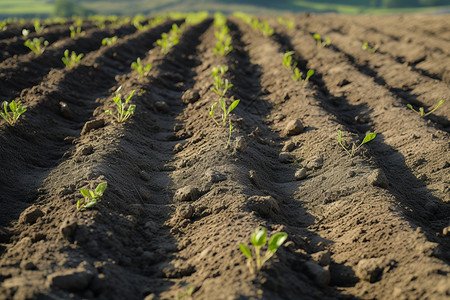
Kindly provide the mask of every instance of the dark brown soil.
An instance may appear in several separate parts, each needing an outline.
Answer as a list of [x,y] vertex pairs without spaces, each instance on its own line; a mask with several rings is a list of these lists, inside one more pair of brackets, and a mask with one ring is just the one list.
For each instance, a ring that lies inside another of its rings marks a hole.
[[[0,121],[0,299],[413,299],[450,299],[450,172],[449,107],[450,57],[449,16],[420,16],[361,17],[296,14],[296,29],[290,29],[267,17],[276,32],[268,38],[232,16],[229,21],[234,50],[225,57],[216,57],[212,50],[216,42],[211,18],[186,28],[178,44],[165,54],[154,44],[161,34],[170,30],[173,20],[140,32],[130,25],[88,29],[83,37],[69,39],[68,24],[50,27],[46,34],[55,40],[40,57],[23,50],[22,37],[4,32],[1,37],[0,100],[19,98],[28,109],[14,128]],[[268,228],[269,235],[283,230],[289,238],[258,274],[251,274],[237,244],[248,243],[252,232],[261,225]],[[234,126],[229,147],[227,127],[218,127],[207,113],[217,97],[212,91],[211,69],[219,65],[230,66],[225,76],[234,84],[227,97],[242,100],[231,116]],[[137,106],[135,115],[124,123],[118,123],[103,111],[115,109],[112,96],[120,85],[123,96],[137,90],[131,101]],[[92,189],[105,180],[109,185],[95,208],[78,212],[76,205],[82,187]],[[306,85],[292,80],[290,71],[282,66],[283,53],[292,50],[300,70],[315,69],[315,74]],[[344,144],[359,143],[367,132],[376,132],[378,136],[350,158],[338,144],[338,130],[342,130]],[[79,66],[64,69],[61,58],[65,49],[86,53]],[[143,78],[129,66],[138,57],[153,65],[149,75]],[[430,110],[441,99],[447,101],[434,113],[424,118],[405,107],[407,103]],[[318,48],[313,33],[332,39],[330,47]],[[288,124],[298,120],[305,129],[297,134],[287,133]],[[117,43],[101,47],[102,37],[119,36]],[[362,42],[380,46],[374,54],[361,49]],[[89,131],[82,128],[93,120],[99,125]]]

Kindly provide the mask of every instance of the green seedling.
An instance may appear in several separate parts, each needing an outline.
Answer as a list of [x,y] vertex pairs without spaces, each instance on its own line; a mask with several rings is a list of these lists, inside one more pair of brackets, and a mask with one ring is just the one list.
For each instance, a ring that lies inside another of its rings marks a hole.
[[3,31],[7,29],[7,21],[5,20],[1,22],[0,23],[0,31]]
[[182,292],[177,295],[177,300],[181,300],[185,298],[186,297],[191,297],[195,289],[195,286],[191,283],[189,286],[189,287],[186,291]]
[[293,21],[288,19],[284,19],[284,18],[280,16],[280,17],[277,18],[277,20],[280,24],[284,25],[289,29],[294,29],[295,26]]
[[292,55],[295,53],[292,51],[288,51],[284,54],[283,59],[283,66],[284,66],[290,71],[294,69],[296,67],[297,63],[298,62],[293,62]]
[[138,57],[136,62],[133,62],[131,66],[134,69],[143,77],[147,76],[150,71],[152,67],[152,64],[142,65],[141,61],[142,60]]
[[226,24],[227,19],[226,17],[223,13],[217,12],[214,15],[214,27],[219,28],[221,28],[227,25]]
[[215,35],[218,40],[216,43],[215,48],[213,48],[213,51],[216,56],[224,56],[226,55],[234,49],[231,45],[232,38],[229,34],[229,28],[225,26],[224,26],[219,30],[215,31]]
[[103,195],[105,190],[107,186],[107,182],[103,182],[98,185],[94,191],[85,189],[80,189],[81,194],[85,197],[83,201],[78,200],[77,203],[77,209],[80,210],[84,210],[92,207],[96,205],[99,198]]
[[132,23],[136,28],[138,30],[143,30],[147,27],[141,24],[145,19],[145,16],[139,14],[137,15],[136,15],[132,21]]
[[[5,101],[3,104],[3,113],[0,109],[0,115],[7,121],[10,126],[14,126],[18,119],[20,115],[24,113],[27,109],[23,108],[20,101],[14,101],[14,100],[9,103]],[[9,113],[8,111],[8,107],[10,111]]]
[[378,47],[378,45],[374,47],[369,47],[371,46],[367,43],[369,42],[364,42],[362,45],[361,49],[367,51],[371,53],[375,53],[377,51]]
[[408,109],[409,108],[420,115],[420,117],[425,117],[429,115],[438,109],[438,107],[444,103],[444,100],[440,100],[434,109],[433,109],[427,113],[424,112],[424,108],[422,107],[419,108],[419,111],[418,111],[413,108],[411,104],[407,104]]
[[168,53],[168,52],[171,48],[179,43],[179,37],[181,36],[183,29],[182,27],[178,27],[178,25],[173,23],[172,28],[169,32],[170,33],[164,33],[161,35],[161,39],[157,40],[157,45],[161,46],[161,52],[165,54]]
[[224,79],[223,76],[228,69],[228,68],[229,67],[221,65],[223,66],[214,67],[211,73],[212,76],[214,80],[214,85],[215,86],[210,89],[220,97],[224,97],[226,93],[229,88],[233,87],[233,84],[229,83],[228,79]]
[[241,251],[247,258],[247,265],[249,269],[252,274],[260,271],[265,262],[272,257],[283,243],[284,243],[288,236],[287,233],[283,232],[276,233],[269,239],[268,244],[268,248],[264,256],[261,256],[261,248],[266,244],[267,238],[267,231],[266,228],[256,229],[254,233],[251,236],[251,243],[254,247],[255,253],[255,259],[253,259],[252,252],[249,247],[242,243],[238,244]]
[[78,36],[82,36],[86,33],[85,32],[81,30],[83,29],[81,27],[77,27],[71,26],[69,27],[70,33],[70,37],[73,38],[74,38]]
[[374,133],[368,133],[363,140],[359,146],[355,146],[355,144],[352,144],[352,148],[350,149],[346,147],[342,144],[342,134],[341,130],[338,130],[338,142],[347,153],[350,157],[353,157],[361,147],[362,145],[367,143],[374,139],[376,136],[376,134]]
[[327,37],[323,41],[322,38],[320,34],[315,33],[313,36],[313,38],[317,41],[317,45],[320,49],[321,48],[325,47],[331,44],[331,39]]
[[[123,103],[121,99],[122,97],[120,93],[120,91],[122,87],[121,86],[115,91],[115,95],[112,100],[116,103],[117,107],[116,120],[120,123],[125,121],[133,115],[135,111],[136,107],[136,105],[132,104],[128,104],[135,92],[135,90],[133,90],[124,103]],[[110,115],[114,115],[110,110],[106,110],[105,113]],[[128,105],[128,108],[126,108],[127,106]]]
[[79,63],[81,59],[84,55],[83,53],[77,55],[73,50],[70,55],[69,57],[69,51],[67,48],[64,53],[64,57],[62,59],[63,63],[67,66],[65,67],[71,68]]
[[30,30],[24,28],[23,30],[22,28],[22,34],[25,38],[26,37],[29,35],[30,31]]
[[267,21],[263,21],[265,22],[260,23],[260,29],[264,36],[269,36],[273,35],[274,31],[274,30],[269,24]]
[[307,73],[305,79],[303,79],[303,74],[298,68],[294,68],[293,71],[292,79],[295,81],[300,81],[304,83],[305,85],[309,80],[309,79],[313,74],[314,76],[315,71],[311,69],[307,71]]
[[113,44],[117,41],[118,37],[116,36],[112,36],[114,37],[106,37],[102,39],[102,43],[103,47],[105,45],[109,46]]
[[[217,105],[219,103],[220,107],[222,110],[222,125],[225,125],[228,117],[230,113],[234,110],[239,103],[240,101],[239,99],[234,101],[227,107],[226,105],[226,101],[224,97],[220,97],[218,103],[217,102],[212,105],[209,113],[212,118],[217,125],[220,126],[218,122],[216,120],[214,114],[214,109]],[[230,122],[230,127],[231,127],[231,123]],[[231,128],[230,129],[231,132]]]
[[34,52],[37,56],[38,55],[42,54],[45,50],[45,49],[49,44],[49,42],[45,40],[44,42],[43,38],[33,38],[33,40],[28,39],[28,40],[25,41],[24,45]]
[[41,34],[44,30],[45,26],[43,24],[42,26],[39,20],[36,20],[34,23],[34,27],[35,31],[37,34]]

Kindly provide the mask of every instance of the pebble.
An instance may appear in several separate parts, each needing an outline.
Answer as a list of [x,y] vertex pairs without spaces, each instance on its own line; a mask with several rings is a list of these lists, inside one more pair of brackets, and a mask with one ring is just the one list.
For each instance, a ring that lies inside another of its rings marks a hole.
[[305,263],[308,272],[314,281],[318,286],[323,288],[327,286],[330,282],[330,274],[329,270],[324,268],[316,263],[312,261],[309,261]]
[[143,187],[140,187],[138,191],[140,196],[144,201],[149,202],[151,199],[151,194],[149,190]]
[[72,111],[67,104],[67,103],[61,101],[60,103],[59,101],[60,107],[60,112],[63,117],[69,119],[73,119],[73,113]]
[[145,181],[150,181],[150,179],[151,179],[149,174],[144,170],[141,170],[139,173],[140,178]]
[[183,148],[183,144],[181,143],[177,143],[174,147],[173,151],[176,152],[180,152]]
[[186,104],[191,103],[197,102],[200,97],[199,91],[198,90],[194,90],[190,89],[185,92],[182,97],[182,102]]
[[105,123],[104,120],[105,119],[98,119],[96,120],[92,120],[85,123],[81,132],[81,135],[85,135],[86,134],[92,130],[97,129],[103,127]]
[[181,218],[184,219],[190,219],[192,216],[194,212],[194,210],[192,206],[188,204],[184,205],[181,205],[177,207],[176,211],[176,215]]
[[204,174],[204,177],[205,181],[213,183],[216,183],[227,180],[227,176],[221,172],[215,169],[209,168],[209,170],[208,168]]
[[302,123],[299,119],[295,119],[288,122],[284,130],[284,134],[289,136],[290,135],[295,135],[303,132],[304,128],[303,124]]
[[322,167],[323,165],[323,158],[320,156],[316,156],[311,158],[307,161],[306,166],[309,169],[317,169]]
[[285,152],[280,152],[279,155],[279,161],[282,163],[288,163],[292,161],[293,159],[291,155],[289,154],[291,153]]
[[374,169],[371,174],[368,176],[367,181],[369,185],[378,186],[378,187],[387,188],[389,183],[387,178],[384,173],[381,169]]
[[166,113],[169,111],[169,107],[167,103],[164,101],[158,101],[154,103],[155,107],[159,112]]
[[82,155],[89,155],[93,153],[94,149],[92,145],[86,145],[88,146],[84,146],[81,150],[82,151],[80,151]]
[[185,187],[178,189],[175,194],[173,200],[174,198],[174,202],[193,201],[195,201],[198,197],[198,189],[194,187],[190,186],[185,186]]
[[296,180],[302,180],[306,178],[307,176],[307,170],[305,168],[301,168],[297,170],[296,171],[294,176]]
[[291,141],[286,141],[282,149],[283,152],[291,152],[295,147],[295,143]]
[[38,218],[44,216],[44,214],[42,211],[42,210],[35,206],[31,206],[22,212],[19,218],[19,223],[24,223],[31,224],[35,223]]

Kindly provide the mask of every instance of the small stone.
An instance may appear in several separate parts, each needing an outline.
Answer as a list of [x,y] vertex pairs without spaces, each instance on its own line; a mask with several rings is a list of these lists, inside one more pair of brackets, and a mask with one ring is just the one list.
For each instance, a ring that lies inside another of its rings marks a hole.
[[183,148],[183,144],[181,143],[177,143],[174,147],[173,151],[176,152],[180,152]]
[[236,138],[234,142],[234,150],[237,151],[242,152],[240,153],[245,153],[247,149],[247,143],[244,137],[240,136]]
[[380,278],[381,273],[383,272],[384,266],[384,258],[371,258],[369,259],[363,259],[359,261],[357,265],[355,270],[356,276],[362,280],[367,281],[372,283],[378,281]]
[[331,255],[329,251],[327,250],[323,250],[325,251],[320,251],[311,255],[312,258],[318,263],[323,266],[325,266],[330,265],[331,261]]
[[282,163],[288,163],[292,161],[293,160],[291,155],[289,154],[291,153],[285,152],[280,152],[279,155],[279,161]]
[[67,104],[67,103],[61,101],[60,103],[59,101],[60,107],[60,112],[63,117],[69,119],[73,119],[73,115],[72,111]]
[[251,182],[252,183],[258,186],[259,184],[259,182],[256,171],[254,170],[249,170],[249,178]]
[[35,223],[38,218],[44,216],[44,213],[38,207],[34,206],[31,206],[22,212],[19,218],[19,223],[24,223],[31,224]]
[[139,173],[140,178],[145,181],[150,181],[150,179],[151,179],[149,174],[144,170],[141,170]]
[[327,286],[330,282],[330,274],[329,270],[324,268],[316,263],[312,261],[309,261],[305,263],[308,273],[312,278],[314,281],[318,286],[323,288]]
[[289,136],[291,135],[295,135],[303,132],[304,128],[302,123],[299,119],[295,119],[288,122],[284,130],[284,134]]
[[307,170],[305,168],[301,168],[297,170],[296,171],[294,176],[296,180],[302,180],[306,178],[307,176]]
[[20,263],[20,267],[25,270],[33,270],[37,269],[36,265],[33,262],[29,261],[25,261],[25,260]]
[[204,177],[205,181],[213,183],[217,183],[223,181],[227,179],[227,176],[219,171],[211,168],[210,168],[205,172]]
[[155,107],[159,112],[166,113],[169,111],[169,107],[167,103],[164,101],[158,101],[154,103]]
[[387,188],[389,183],[389,182],[383,171],[380,169],[374,169],[371,174],[368,176],[367,181],[369,185],[378,186],[378,187]]
[[175,194],[173,200],[174,198],[174,202],[191,201],[195,201],[198,197],[198,189],[194,187],[190,186],[185,186],[185,187],[178,189]]
[[316,156],[311,158],[307,161],[306,166],[309,169],[317,169],[322,167],[323,165],[323,158],[320,156]]
[[287,141],[284,145],[282,149],[283,152],[291,152],[295,147],[295,143],[291,141]]
[[191,103],[193,103],[199,100],[200,96],[199,91],[190,89],[185,92],[182,97],[182,102],[186,104]]
[[98,119],[96,120],[92,120],[85,123],[81,132],[81,135],[85,135],[86,134],[92,130],[97,129],[103,127],[105,123],[104,120],[105,119]]
[[177,207],[176,211],[176,215],[181,218],[184,219],[190,219],[192,216],[194,212],[194,210],[192,206],[188,204],[184,205],[181,205]]

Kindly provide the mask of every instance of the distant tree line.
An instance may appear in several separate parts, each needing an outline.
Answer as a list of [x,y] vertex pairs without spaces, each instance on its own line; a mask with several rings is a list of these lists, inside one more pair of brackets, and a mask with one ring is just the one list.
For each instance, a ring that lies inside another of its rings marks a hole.
[[90,14],[93,14],[94,12],[83,7],[72,0],[56,0],[54,6],[54,15],[56,16],[63,17],[82,16],[86,16]]

